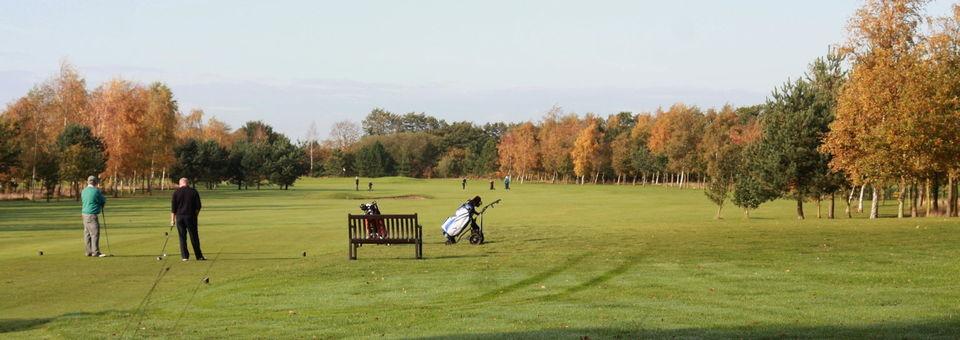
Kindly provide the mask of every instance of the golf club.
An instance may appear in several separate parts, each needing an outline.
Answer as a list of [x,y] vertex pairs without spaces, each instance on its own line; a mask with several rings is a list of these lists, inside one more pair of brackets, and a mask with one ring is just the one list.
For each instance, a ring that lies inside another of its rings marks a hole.
[[102,227],[103,229],[104,237],[106,244],[107,251],[106,256],[109,257],[113,256],[111,249],[107,232],[107,220],[105,214],[105,210],[104,208],[101,212],[102,217],[103,221]]
[[173,228],[176,224],[172,222],[167,232],[165,232],[165,239],[163,243],[161,251],[161,255],[157,257],[158,261],[162,259],[167,257],[167,252],[166,254],[165,249],[168,243],[169,238]]

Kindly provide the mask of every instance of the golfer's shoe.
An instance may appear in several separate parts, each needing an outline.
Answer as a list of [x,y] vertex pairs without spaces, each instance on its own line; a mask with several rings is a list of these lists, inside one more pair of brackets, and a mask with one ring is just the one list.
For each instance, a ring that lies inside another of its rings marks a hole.
[[206,258],[202,257],[198,258],[196,258],[196,261],[206,261]]
[[188,258],[184,258],[180,261],[185,262],[189,261],[189,259]]
[[88,257],[92,257],[94,255],[91,253],[86,253],[85,255]]
[[105,254],[99,253],[95,256],[100,257],[107,257],[107,255]]

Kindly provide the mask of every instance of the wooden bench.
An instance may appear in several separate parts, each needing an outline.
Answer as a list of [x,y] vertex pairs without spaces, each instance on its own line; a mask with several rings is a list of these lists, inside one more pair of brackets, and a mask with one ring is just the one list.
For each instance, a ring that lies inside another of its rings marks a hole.
[[[349,242],[348,255],[350,260],[357,260],[357,248],[364,244],[415,244],[415,255],[417,259],[422,259],[423,254],[422,247],[422,227],[418,222],[417,214],[393,214],[371,215],[358,215],[348,214],[348,221]],[[385,238],[378,235],[371,235],[366,227],[368,223],[379,223],[381,220],[386,231]]]

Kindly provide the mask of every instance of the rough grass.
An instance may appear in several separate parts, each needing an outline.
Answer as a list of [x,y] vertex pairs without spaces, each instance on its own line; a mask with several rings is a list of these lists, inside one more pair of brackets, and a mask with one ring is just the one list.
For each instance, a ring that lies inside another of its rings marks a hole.
[[[735,208],[725,209],[725,220],[713,220],[715,208],[700,191],[658,187],[526,184],[515,183],[513,191],[486,191],[486,181],[472,181],[464,192],[458,180],[376,179],[374,192],[353,191],[353,178],[299,181],[289,192],[273,189],[200,191],[205,201],[199,230],[208,262],[178,262],[175,235],[168,246],[169,260],[157,261],[168,219],[168,193],[146,198],[110,199],[106,210],[107,232],[114,257],[98,259],[83,257],[79,205],[70,201],[56,203],[0,202],[0,337],[38,338],[162,337],[265,338],[417,337],[468,338],[802,337],[809,338],[840,337],[952,338],[960,333],[959,245],[958,218],[882,219],[795,220],[792,201],[767,204],[746,221]],[[425,260],[413,260],[413,246],[363,246],[358,261],[347,261],[346,213],[359,213],[358,201],[375,198],[384,213],[419,213],[425,230]],[[444,246],[439,223],[466,199],[475,195],[504,201],[486,216],[488,244]],[[807,216],[815,216],[815,207],[809,205]]]

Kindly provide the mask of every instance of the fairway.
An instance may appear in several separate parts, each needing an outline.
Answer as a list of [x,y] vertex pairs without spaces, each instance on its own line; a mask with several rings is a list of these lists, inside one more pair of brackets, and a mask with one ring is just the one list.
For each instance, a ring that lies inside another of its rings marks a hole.
[[[796,221],[792,201],[766,203],[746,221],[741,210],[728,206],[721,221],[712,219],[716,209],[699,190],[649,186],[514,184],[511,191],[486,191],[486,180],[472,180],[464,192],[458,180],[374,179],[374,191],[353,191],[353,179],[302,179],[288,191],[275,189],[238,191],[233,187],[199,191],[204,199],[199,229],[207,262],[179,262],[175,235],[171,238],[166,261],[157,261],[169,218],[169,191],[148,197],[109,199],[105,210],[110,249],[101,235],[101,247],[116,256],[105,258],[83,257],[79,203],[0,202],[0,338],[178,337],[231,338],[456,337],[475,338],[790,337],[954,337],[960,333],[959,236],[956,219],[936,218],[868,220],[864,217],[816,220],[816,206],[807,204],[807,220]],[[418,213],[424,232],[424,260],[415,260],[413,245],[361,246],[358,261],[347,261],[347,213],[360,214],[359,203],[376,200],[384,214]],[[474,195],[504,201],[485,216],[486,245],[444,245],[438,225],[463,202]],[[888,205],[881,210],[889,215],[896,208]]]

